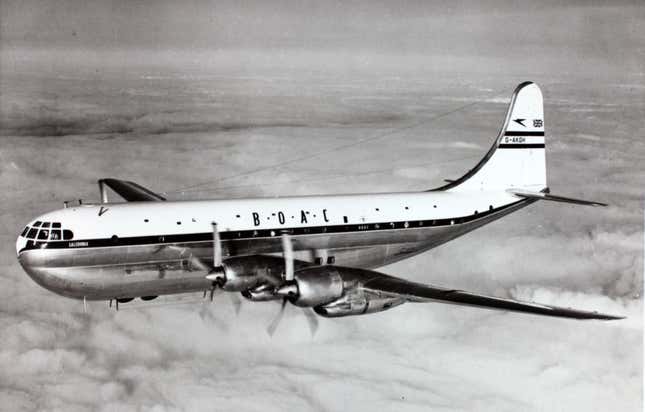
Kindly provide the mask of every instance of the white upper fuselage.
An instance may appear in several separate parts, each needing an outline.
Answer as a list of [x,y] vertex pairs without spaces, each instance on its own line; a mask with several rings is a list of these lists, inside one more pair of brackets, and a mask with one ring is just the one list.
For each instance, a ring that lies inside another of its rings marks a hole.
[[[429,192],[368,194],[245,199],[89,204],[72,206],[42,215],[30,222],[30,227],[35,221],[61,222],[63,228],[73,231],[73,241],[82,241],[88,239],[104,239],[116,236],[120,238],[211,232],[213,222],[217,223],[219,232],[294,228],[381,223],[456,218],[483,212],[519,200],[514,195],[502,191],[469,193]],[[24,247],[27,239],[20,237],[17,243],[17,252]]]

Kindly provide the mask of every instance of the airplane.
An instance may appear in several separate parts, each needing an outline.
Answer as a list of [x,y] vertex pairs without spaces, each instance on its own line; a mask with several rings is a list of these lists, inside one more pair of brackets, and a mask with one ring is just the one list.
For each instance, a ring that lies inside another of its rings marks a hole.
[[[116,306],[137,298],[147,301],[162,295],[202,292],[212,299],[215,291],[236,292],[251,301],[278,301],[282,303],[278,316],[268,330],[273,333],[287,302],[306,310],[310,319],[315,314],[329,318],[367,314],[387,310],[407,302],[437,302],[566,318],[612,320],[624,317],[491,296],[413,282],[379,272],[374,269],[407,258],[438,246],[541,200],[595,206],[607,204],[554,195],[549,192],[546,176],[543,100],[540,88],[533,82],[523,82],[514,90],[502,128],[492,146],[475,167],[459,178],[434,189],[415,192],[215,200],[171,201],[131,181],[106,178],[98,180],[102,203],[81,203],[41,215],[27,224],[16,242],[17,257],[24,270],[36,283],[57,294],[75,299],[116,301]],[[120,195],[126,202],[108,202],[107,187]]]

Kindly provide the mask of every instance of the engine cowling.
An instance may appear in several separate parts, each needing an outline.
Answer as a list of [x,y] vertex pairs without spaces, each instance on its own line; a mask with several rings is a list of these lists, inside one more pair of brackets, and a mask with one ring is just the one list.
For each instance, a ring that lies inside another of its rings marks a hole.
[[376,276],[383,275],[369,270],[354,268],[331,266],[319,266],[296,271],[294,280],[285,284],[277,290],[276,294],[286,297],[295,305],[303,307],[312,307],[317,314],[327,317],[339,317],[365,314],[383,311],[399,305],[405,302],[405,298],[386,296],[363,287],[363,284]]
[[255,288],[263,284],[271,283],[277,286],[281,281],[285,265],[283,259],[277,257],[267,256],[246,256],[244,257],[236,257],[227,259],[223,262],[220,282],[222,287],[225,291],[238,292],[244,291]]
[[384,311],[399,305],[406,301],[400,298],[380,297],[367,294],[362,291],[356,290],[355,293],[351,293],[344,296],[339,299],[328,304],[314,307],[314,310],[318,315],[326,317],[339,317],[360,315]]
[[254,301],[268,301],[282,299],[282,297],[275,294],[275,287],[269,284],[264,284],[252,289],[248,289],[241,292],[242,296],[249,300]]
[[294,305],[304,307],[313,307],[329,303],[343,296],[344,290],[344,283],[342,278],[336,267],[332,266],[322,266],[320,267],[307,268],[299,271],[295,274],[295,280],[292,286],[296,289],[293,292],[286,295]]

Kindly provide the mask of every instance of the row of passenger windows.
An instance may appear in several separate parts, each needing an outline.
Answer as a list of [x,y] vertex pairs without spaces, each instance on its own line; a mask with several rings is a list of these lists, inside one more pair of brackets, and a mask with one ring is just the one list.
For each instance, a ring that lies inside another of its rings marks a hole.
[[20,236],[30,239],[45,240],[69,240],[73,239],[73,233],[71,230],[61,229],[61,222],[44,222],[36,221],[32,227],[26,226]]

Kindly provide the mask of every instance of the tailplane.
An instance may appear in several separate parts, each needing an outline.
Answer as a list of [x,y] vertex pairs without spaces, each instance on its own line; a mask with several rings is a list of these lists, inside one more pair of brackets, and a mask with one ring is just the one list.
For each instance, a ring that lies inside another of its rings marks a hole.
[[518,197],[528,199],[546,200],[550,201],[568,203],[581,205],[594,206],[608,206],[608,204],[600,202],[579,199],[549,194],[548,191],[544,192],[532,192],[520,190],[516,190],[510,189],[508,192]]

